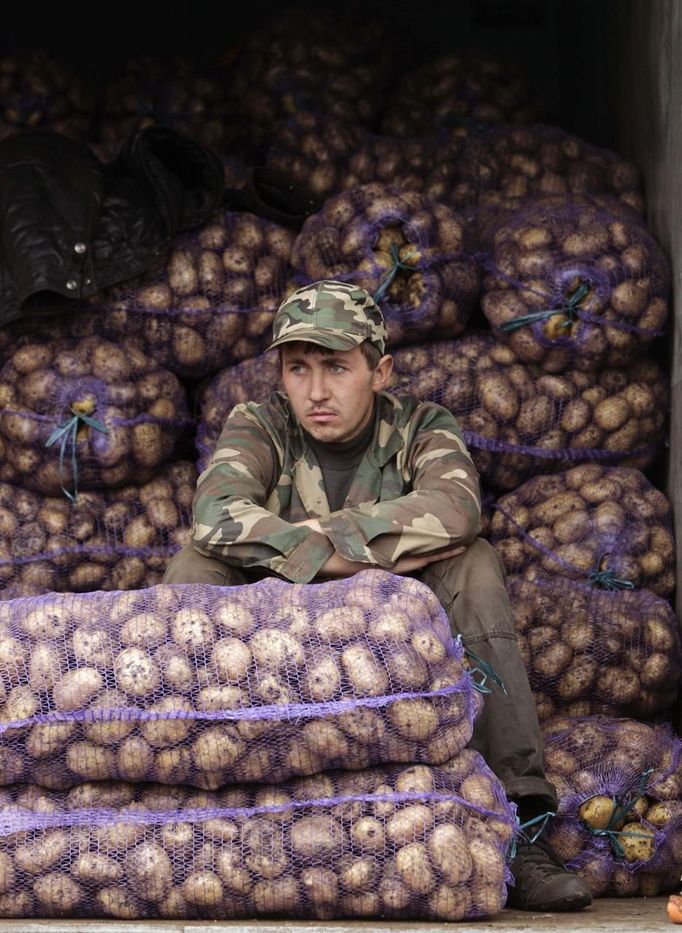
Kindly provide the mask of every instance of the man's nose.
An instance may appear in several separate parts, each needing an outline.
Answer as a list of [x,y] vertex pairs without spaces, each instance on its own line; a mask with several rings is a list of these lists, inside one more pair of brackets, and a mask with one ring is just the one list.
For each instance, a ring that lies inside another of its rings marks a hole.
[[329,393],[327,383],[326,373],[321,370],[319,371],[313,370],[311,375],[310,386],[310,398],[314,401],[320,401],[327,398]]

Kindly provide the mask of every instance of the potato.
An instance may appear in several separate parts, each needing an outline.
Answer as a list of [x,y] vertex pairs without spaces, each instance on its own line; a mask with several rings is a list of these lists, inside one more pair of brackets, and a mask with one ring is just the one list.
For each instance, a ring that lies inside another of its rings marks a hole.
[[593,829],[617,828],[609,825],[615,809],[616,805],[613,799],[603,795],[599,795],[589,799],[581,804],[578,810],[579,817]]
[[131,647],[123,650],[117,655],[114,661],[114,669],[117,686],[131,697],[151,697],[158,688],[160,683],[160,674],[157,664],[146,652],[139,648]]
[[86,667],[66,672],[55,685],[52,692],[53,701],[56,708],[66,711],[70,711],[84,708],[91,702],[95,695],[101,691],[104,685],[104,681],[100,672],[93,668]]
[[129,882],[135,894],[147,901],[158,902],[166,897],[172,885],[172,866],[168,855],[160,845],[152,842],[143,842],[129,852],[126,859],[126,871]]
[[415,699],[398,700],[390,704],[387,709],[386,714],[389,721],[399,734],[406,739],[423,742],[433,737],[439,725],[438,713],[433,704],[424,698],[413,698]]
[[323,641],[331,643],[349,641],[365,632],[367,625],[364,614],[359,607],[351,606],[342,606],[329,609],[316,616],[314,626],[318,635]]
[[59,865],[69,851],[69,834],[63,830],[48,830],[23,844],[17,846],[14,852],[15,865],[18,870],[30,875],[42,875],[50,869]]
[[66,872],[56,871],[47,874],[36,880],[33,885],[33,893],[43,909],[49,911],[51,915],[72,914],[85,895],[84,891]]
[[178,713],[178,717],[145,720],[140,725],[140,732],[148,744],[156,749],[174,745],[184,741],[190,733],[192,726],[192,718],[181,718],[183,714],[188,714],[192,712],[192,706],[187,699],[181,696],[168,695],[147,707],[148,712],[161,714]]
[[102,714],[102,718],[83,722],[82,728],[85,738],[94,744],[111,745],[116,744],[132,732],[135,727],[135,723],[125,718],[119,718],[114,715],[111,719],[107,718],[107,710],[117,711],[128,707],[130,702],[124,693],[113,690],[105,690],[92,701],[90,708]]
[[353,687],[356,696],[360,697],[369,696],[379,696],[388,692],[389,681],[386,673],[368,646],[356,643],[344,649],[341,656],[341,662],[345,672]]
[[179,610],[171,624],[171,632],[174,642],[189,654],[194,655],[201,653],[208,653],[215,640],[215,625],[205,612],[191,608]]
[[99,889],[96,893],[95,897],[98,904],[104,914],[124,920],[132,920],[145,916],[146,910],[133,894],[120,887],[107,886]]
[[196,738],[192,744],[191,750],[193,762],[198,769],[206,772],[221,771],[234,765],[237,760],[244,752],[245,744],[235,727],[229,724],[222,724],[208,727]]
[[303,859],[314,859],[324,856],[330,857],[343,851],[346,840],[345,833],[340,823],[331,817],[322,815],[303,817],[295,821],[291,829],[291,843],[293,851]]
[[259,669],[274,671],[284,668],[288,670],[300,668],[304,663],[305,657],[300,642],[287,633],[275,629],[261,628],[250,638],[250,646],[255,662]]
[[255,883],[251,895],[254,907],[258,914],[279,913],[285,911],[294,911],[299,903],[300,894],[298,884],[294,878],[278,878],[273,880],[259,881]]
[[433,824],[433,811],[425,804],[416,803],[405,806],[401,806],[388,820],[386,824],[386,835],[389,841],[397,845],[403,845],[416,838],[423,838]]
[[473,864],[467,850],[468,844],[466,835],[461,828],[453,824],[446,823],[435,827],[428,836],[427,847],[432,864],[440,873],[445,882],[451,885],[460,885],[468,881],[473,871]]
[[430,863],[425,845],[420,842],[413,842],[402,846],[396,852],[395,859],[396,867],[401,878],[409,889],[421,895],[429,894],[436,886],[437,880]]
[[211,656],[211,661],[220,679],[229,682],[242,680],[246,677],[252,661],[252,653],[250,647],[238,638],[222,638],[215,642]]
[[122,882],[124,873],[123,866],[113,859],[102,853],[92,852],[80,854],[71,865],[71,875],[78,881],[89,883],[94,883],[100,886],[108,884]]
[[247,818],[242,830],[243,859],[245,866],[258,877],[270,880],[278,878],[288,870],[290,865],[285,846],[283,829],[278,821],[267,816]]
[[618,837],[623,849],[625,859],[629,862],[641,860],[648,860],[653,857],[656,847],[654,839],[655,831],[638,822],[624,824],[619,837]]

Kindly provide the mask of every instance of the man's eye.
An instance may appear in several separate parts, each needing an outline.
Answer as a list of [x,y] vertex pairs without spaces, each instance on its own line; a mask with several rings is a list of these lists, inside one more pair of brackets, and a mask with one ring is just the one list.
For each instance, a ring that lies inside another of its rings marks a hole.
[[344,371],[345,368],[342,365],[334,363],[329,365],[329,370],[332,372],[336,372],[336,373]]

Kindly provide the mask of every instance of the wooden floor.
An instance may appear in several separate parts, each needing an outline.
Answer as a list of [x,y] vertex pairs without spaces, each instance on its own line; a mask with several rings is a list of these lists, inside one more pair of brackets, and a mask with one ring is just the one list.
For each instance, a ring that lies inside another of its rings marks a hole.
[[666,930],[670,933],[675,929],[666,916],[667,897],[645,899],[599,899],[588,909],[576,913],[558,914],[535,914],[507,909],[493,920],[452,924],[372,922],[341,921],[334,923],[283,921],[234,921],[225,923],[193,921],[138,921],[134,922],[70,920],[0,921],[0,933],[359,933],[372,931],[409,933],[442,933],[455,930],[459,933],[507,933],[611,933],[655,933]]

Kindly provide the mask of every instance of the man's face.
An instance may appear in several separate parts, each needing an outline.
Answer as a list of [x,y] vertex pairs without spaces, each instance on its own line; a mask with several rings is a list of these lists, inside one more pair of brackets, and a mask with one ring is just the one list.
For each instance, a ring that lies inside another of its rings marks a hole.
[[282,345],[282,383],[298,421],[307,432],[320,442],[329,443],[348,441],[360,433],[372,418],[375,393],[386,387],[392,368],[392,357],[382,356],[376,369],[371,370],[359,346],[349,351],[335,351],[331,354],[309,350],[300,342]]

